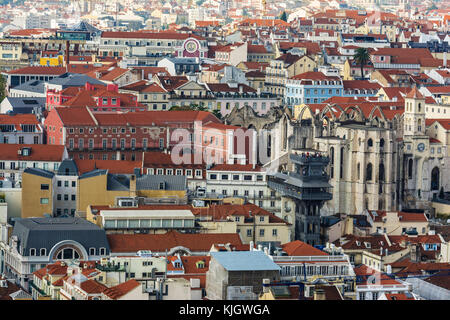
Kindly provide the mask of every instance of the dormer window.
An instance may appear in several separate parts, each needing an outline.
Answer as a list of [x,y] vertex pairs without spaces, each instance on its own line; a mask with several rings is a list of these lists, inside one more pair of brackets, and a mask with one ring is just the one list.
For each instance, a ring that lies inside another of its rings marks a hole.
[[371,248],[371,244],[367,242],[364,243],[366,248]]
[[46,256],[47,254],[46,253],[46,249],[45,248],[41,248],[40,251],[40,256]]
[[36,249],[35,248],[31,248],[30,251],[30,256],[36,256]]

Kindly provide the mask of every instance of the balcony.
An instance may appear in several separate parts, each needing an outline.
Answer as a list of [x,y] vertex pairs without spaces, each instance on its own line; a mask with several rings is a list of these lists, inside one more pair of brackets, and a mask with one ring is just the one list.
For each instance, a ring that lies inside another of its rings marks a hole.
[[272,188],[284,196],[300,200],[319,201],[326,201],[332,199],[332,194],[328,192],[324,191],[312,191],[296,190],[287,186],[283,182],[274,180],[271,177],[268,181],[268,187]]

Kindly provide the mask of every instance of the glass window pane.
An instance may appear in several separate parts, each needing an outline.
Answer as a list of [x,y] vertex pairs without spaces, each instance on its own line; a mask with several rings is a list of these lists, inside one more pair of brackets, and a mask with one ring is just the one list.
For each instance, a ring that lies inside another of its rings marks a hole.
[[140,226],[143,228],[150,227],[150,220],[140,220]]
[[159,219],[155,219],[151,220],[151,227],[155,228],[157,227],[161,227],[161,220]]
[[135,219],[131,220],[129,220],[129,227],[132,228],[138,228],[139,226],[139,220]]
[[163,219],[162,222],[162,227],[171,227],[172,225],[172,223],[170,219]]
[[105,220],[105,222],[104,227],[107,228],[115,228],[116,222],[116,220]]
[[117,227],[120,228],[126,228],[127,226],[127,220],[117,220]]
[[183,225],[183,220],[179,219],[175,219],[177,220],[173,220],[173,227],[182,227]]
[[187,227],[193,227],[194,225],[194,220],[190,219],[191,220],[184,220],[184,226]]

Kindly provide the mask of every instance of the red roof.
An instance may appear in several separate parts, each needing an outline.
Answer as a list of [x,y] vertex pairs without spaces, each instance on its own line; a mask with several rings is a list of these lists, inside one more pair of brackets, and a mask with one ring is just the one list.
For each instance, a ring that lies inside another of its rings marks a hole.
[[171,231],[164,234],[113,234],[107,235],[111,251],[112,252],[136,252],[140,250],[150,250],[153,252],[163,252],[177,246],[183,246],[188,248],[192,251],[197,251],[208,252],[214,243],[229,243],[233,245],[242,245],[242,244],[239,234],[235,233],[201,234],[185,234],[174,231]]
[[105,291],[108,287],[100,283],[95,280],[91,279],[81,282],[80,287],[80,288],[88,294],[99,294]]
[[142,285],[137,281],[134,279],[132,279],[110,288],[104,289],[103,294],[110,298],[114,300],[116,300],[120,298],[130,292],[134,289]]
[[5,73],[10,74],[39,75],[56,75],[54,76],[60,75],[66,73],[66,68],[64,67],[41,66],[40,66],[28,66],[30,67],[26,67],[18,69],[12,70]]
[[[62,161],[65,149],[65,145],[58,145],[36,144],[2,144],[1,146],[0,159],[3,160],[34,161],[43,161],[58,162]],[[19,149],[20,150],[24,148],[28,148],[31,149],[30,154],[26,156],[18,154]]]
[[37,120],[36,115],[32,114],[0,114],[0,125],[19,125],[23,124],[32,125],[38,125],[39,123]]
[[149,32],[145,30],[143,30],[136,32],[114,31],[104,31],[101,36],[103,38],[124,39],[174,39],[181,40],[186,39],[191,37],[195,38],[199,40],[204,40],[204,38],[193,34],[187,33],[179,33],[171,31],[165,32],[159,32],[157,33],[153,32]]
[[424,97],[417,88],[418,87],[414,87],[406,96],[406,98],[420,99],[424,99]]
[[311,72],[307,72],[296,75],[291,78],[291,79],[298,80],[340,80],[339,77],[327,76],[323,73],[322,72],[318,72],[310,71]]
[[123,160],[119,161],[115,160],[99,160],[81,159],[75,158],[74,160],[76,163],[80,175],[84,173],[92,171],[96,169],[107,169],[109,173],[116,174],[133,174],[136,167],[140,169],[141,165],[141,161],[129,161]]
[[404,293],[399,293],[395,294],[391,293],[385,293],[387,300],[416,300],[412,295],[408,296]]
[[282,245],[283,251],[285,251],[288,255],[289,256],[328,256],[329,254],[325,252],[315,248],[312,246],[299,240],[297,240]]
[[429,126],[436,122],[437,122],[446,130],[450,130],[450,119],[426,119],[425,122],[426,122],[426,126]]
[[[67,108],[63,107],[57,107],[49,112],[57,112],[64,126],[103,126],[126,125],[128,124],[132,126],[144,126],[153,123],[160,125],[166,125],[172,123],[193,123],[194,121],[211,122],[221,123],[216,117],[209,112],[203,111],[140,111],[125,113],[99,113],[91,114],[88,108],[76,107]],[[94,119],[96,120],[98,124],[95,123]]]

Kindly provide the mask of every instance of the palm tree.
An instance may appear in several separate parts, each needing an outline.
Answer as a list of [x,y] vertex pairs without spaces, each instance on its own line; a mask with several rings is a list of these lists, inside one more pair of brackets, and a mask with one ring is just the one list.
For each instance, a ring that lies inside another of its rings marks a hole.
[[366,65],[368,61],[369,62],[371,58],[370,53],[369,53],[367,48],[358,48],[355,53],[353,59],[354,57],[355,62],[359,64],[361,69],[361,78],[364,79],[364,71],[363,73],[364,65]]

